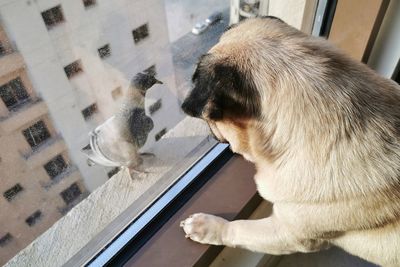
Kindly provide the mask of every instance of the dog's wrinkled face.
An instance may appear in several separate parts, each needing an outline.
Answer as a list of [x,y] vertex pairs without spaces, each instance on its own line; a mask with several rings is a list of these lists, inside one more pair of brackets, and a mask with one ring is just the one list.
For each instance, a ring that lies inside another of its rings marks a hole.
[[306,36],[279,19],[272,17],[265,18],[249,19],[231,27],[224,33],[217,44],[206,54],[201,57],[192,78],[193,88],[182,104],[182,109],[186,114],[203,119],[207,122],[214,136],[221,142],[228,142],[234,152],[240,153],[247,158],[254,158],[256,153],[256,147],[267,147],[263,144],[256,142],[262,134],[268,135],[268,133],[262,133],[263,129],[260,129],[258,122],[265,120],[265,113],[268,107],[264,106],[266,101],[273,93],[279,71],[278,65],[284,67],[287,62],[283,62],[280,58],[288,58],[290,55],[279,55],[283,41],[292,36]]
[[[192,78],[193,88],[182,104],[183,111],[188,115],[204,119],[208,124],[215,138],[221,142],[229,142],[233,151],[241,154],[248,158],[252,158],[248,142],[252,136],[250,132],[249,122],[258,121],[262,114],[262,92],[256,83],[268,75],[262,76],[264,71],[261,60],[258,56],[259,51],[258,42],[263,42],[263,38],[270,32],[274,33],[274,27],[278,24],[287,25],[283,22],[272,18],[267,18],[238,24],[232,27],[221,37],[220,42],[216,45],[206,54],[201,57]],[[269,28],[264,26],[272,24]]]
[[182,108],[187,115],[204,119],[208,123],[215,138],[221,142],[230,142],[229,134],[227,125],[240,125],[245,121],[260,115],[260,97],[252,81],[251,73],[239,67],[232,60],[211,53],[202,56],[198,64],[192,79],[194,87],[183,103]]

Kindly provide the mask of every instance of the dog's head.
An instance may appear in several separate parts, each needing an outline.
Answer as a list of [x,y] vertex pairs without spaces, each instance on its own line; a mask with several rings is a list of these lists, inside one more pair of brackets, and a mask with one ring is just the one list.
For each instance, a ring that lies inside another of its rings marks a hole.
[[269,17],[249,20],[234,26],[224,33],[219,42],[206,54],[200,58],[192,78],[194,87],[182,104],[183,111],[188,115],[204,119],[209,125],[214,136],[221,142],[230,142],[233,151],[243,154],[247,153],[248,147],[249,123],[259,121],[262,116],[262,102],[272,88],[266,88],[269,84],[273,84],[274,73],[263,58],[266,51],[264,44],[269,42],[272,46],[275,38],[279,38],[283,31],[290,32],[292,28],[279,19]]

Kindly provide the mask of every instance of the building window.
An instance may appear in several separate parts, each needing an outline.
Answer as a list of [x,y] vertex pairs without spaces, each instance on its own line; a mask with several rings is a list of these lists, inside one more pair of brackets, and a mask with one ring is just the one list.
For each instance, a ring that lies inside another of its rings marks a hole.
[[145,73],[150,75],[155,76],[157,75],[156,68],[156,67],[157,66],[153,65],[143,71]]
[[98,112],[97,104],[95,103],[82,110],[82,114],[85,120],[87,120],[91,118],[94,114]]
[[25,103],[30,99],[28,94],[20,78],[17,78],[12,80],[6,84],[1,86],[0,89],[0,96],[7,107],[10,111],[14,110],[19,107],[24,103]]
[[42,219],[42,214],[40,210],[36,210],[38,211],[35,211],[32,215],[28,217],[25,221],[29,226],[33,226]]
[[58,155],[52,159],[44,165],[44,168],[49,176],[53,179],[62,173],[66,170],[68,166],[65,161],[62,155]]
[[150,115],[152,115],[161,108],[162,104],[162,100],[160,99],[158,100],[153,104],[149,107],[149,111]]
[[73,183],[72,185],[60,193],[60,194],[64,201],[67,205],[71,203],[75,200],[80,197],[82,193],[77,183]]
[[17,195],[19,193],[22,191],[23,191],[23,187],[19,184],[17,184],[15,185],[3,193],[3,196],[9,201],[13,200]]
[[0,41],[0,56],[3,56],[7,54],[7,52],[2,43]]
[[165,134],[167,131],[167,129],[165,128],[163,129],[155,135],[155,139],[156,141],[160,140],[163,135],[165,135]]
[[52,8],[45,11],[41,13],[44,21],[47,27],[47,28],[51,28],[56,25],[64,21],[64,17],[62,12],[61,5],[59,5],[57,6]]
[[118,168],[120,167],[116,167],[114,168],[107,173],[107,176],[110,178],[115,175],[115,174],[119,172],[120,169]]
[[115,100],[119,99],[122,95],[122,91],[121,87],[118,87],[114,89],[111,93],[113,100]]
[[142,40],[149,36],[148,27],[148,25],[146,24],[143,25],[137,28],[132,31],[134,42],[135,44],[140,42]]
[[34,148],[38,146],[51,137],[51,136],[44,122],[43,121],[39,121],[23,131],[23,134],[25,138],[31,147]]
[[80,60],[77,60],[68,65],[64,67],[64,70],[68,78],[70,78],[82,72],[83,72],[83,70],[82,65]]
[[98,49],[98,53],[100,57],[101,58],[103,59],[109,57],[111,54],[111,49],[109,44],[107,44],[103,46]]
[[94,6],[96,4],[96,0],[83,0],[84,7],[87,8]]
[[10,233],[8,233],[6,234],[0,238],[0,247],[4,247],[9,243],[12,241],[13,237]]

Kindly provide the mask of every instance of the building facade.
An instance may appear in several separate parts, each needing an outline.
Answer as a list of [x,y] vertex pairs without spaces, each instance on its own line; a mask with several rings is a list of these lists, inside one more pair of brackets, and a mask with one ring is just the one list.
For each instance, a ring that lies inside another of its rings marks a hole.
[[77,203],[106,181],[114,171],[100,166],[89,167],[81,148],[88,144],[88,132],[114,114],[132,77],[138,72],[152,72],[164,83],[149,90],[146,99],[147,113],[152,117],[155,126],[142,150],[151,152],[151,148],[161,136],[183,118],[176,95],[174,73],[163,1],[95,0],[2,0],[0,4],[0,97],[0,185],[3,195],[0,201],[0,264],[5,262],[49,227]]

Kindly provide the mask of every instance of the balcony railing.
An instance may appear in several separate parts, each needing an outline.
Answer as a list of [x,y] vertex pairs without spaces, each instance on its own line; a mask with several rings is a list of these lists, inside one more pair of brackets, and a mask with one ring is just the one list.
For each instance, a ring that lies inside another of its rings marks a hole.
[[68,167],[64,169],[62,173],[59,174],[47,182],[42,182],[41,185],[46,191],[49,191],[51,188],[52,187],[60,182],[60,181],[69,176],[78,170],[78,168],[74,165],[69,165]]
[[32,150],[26,153],[22,153],[21,151],[21,156],[26,160],[35,155],[38,154],[49,147],[61,140],[62,140],[62,136],[59,134],[58,134],[51,137],[44,141],[40,144],[33,148],[32,149]]

